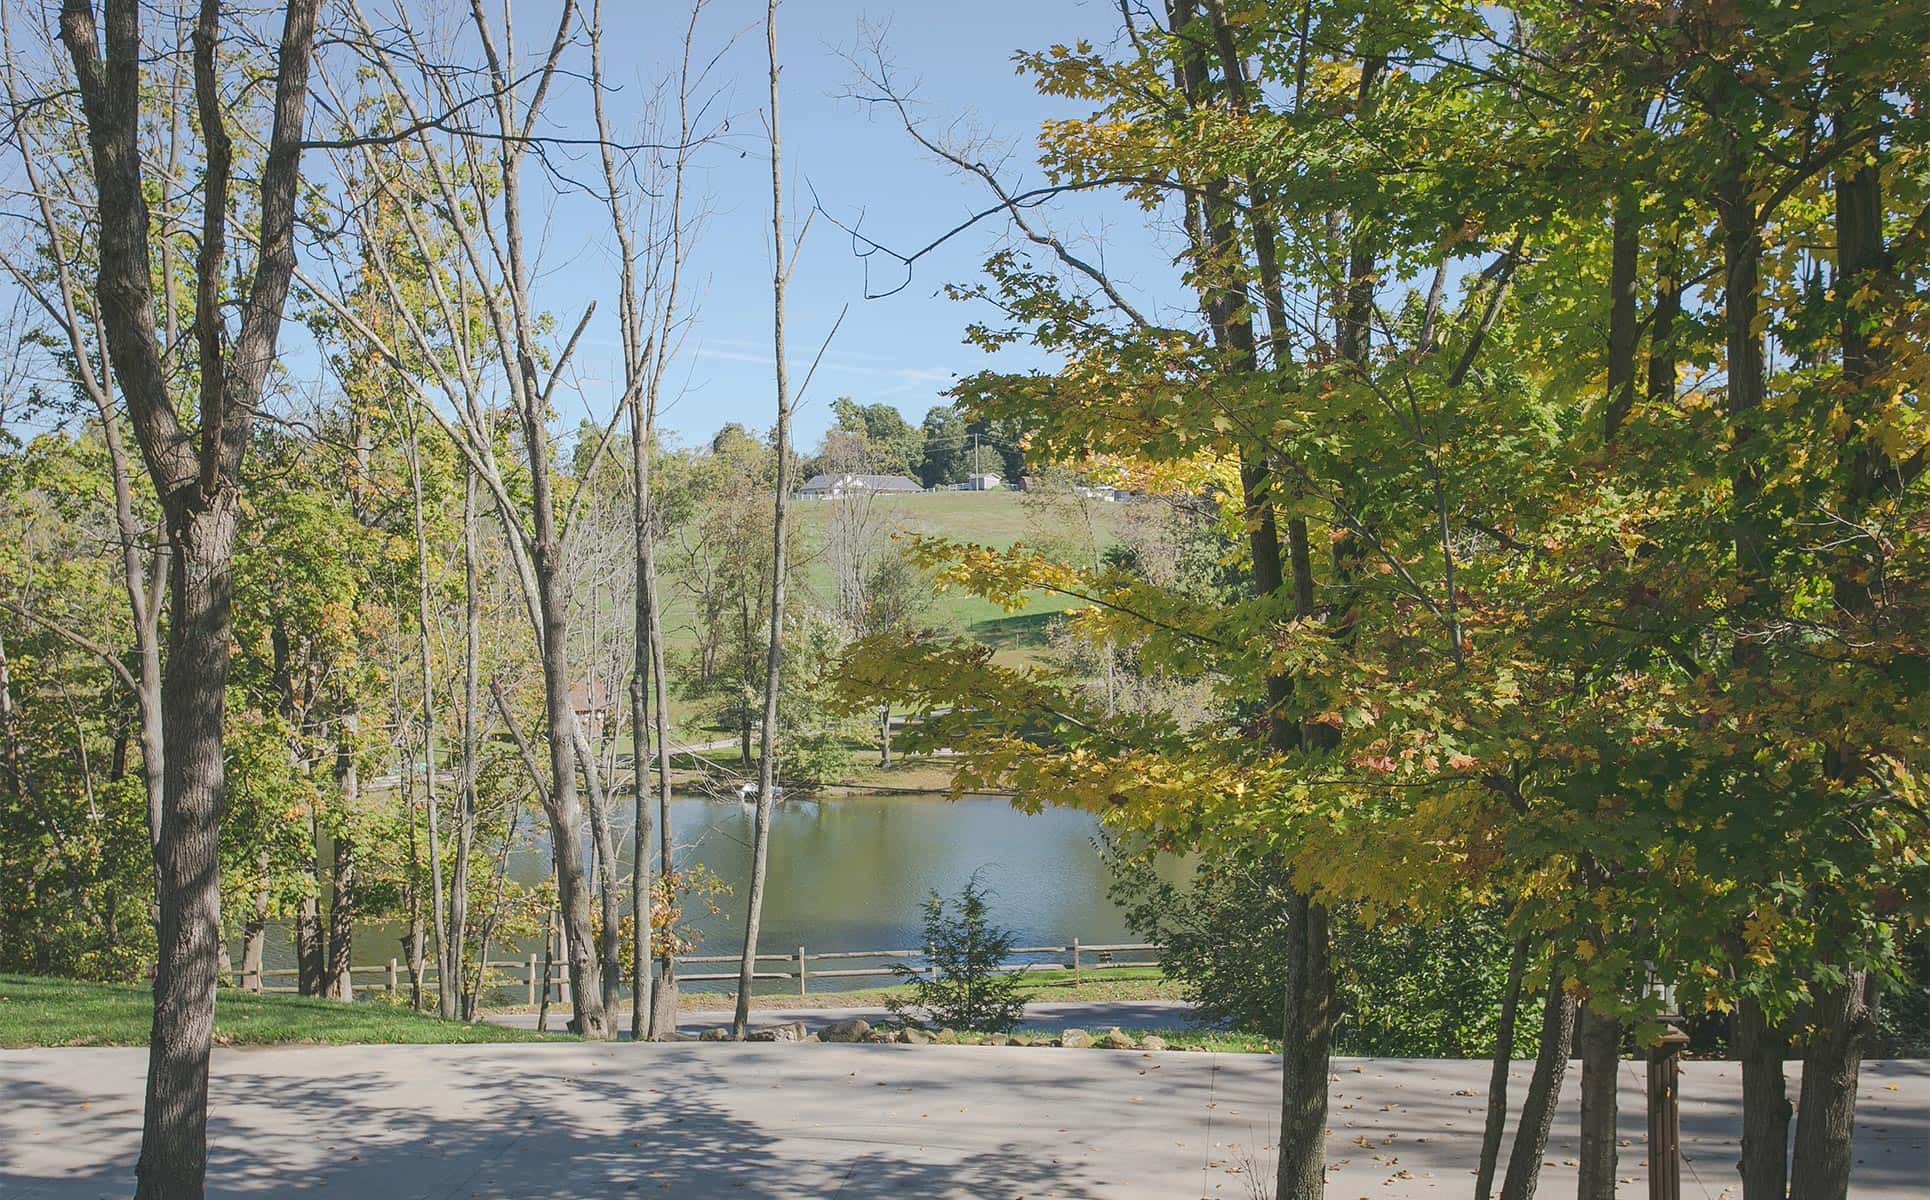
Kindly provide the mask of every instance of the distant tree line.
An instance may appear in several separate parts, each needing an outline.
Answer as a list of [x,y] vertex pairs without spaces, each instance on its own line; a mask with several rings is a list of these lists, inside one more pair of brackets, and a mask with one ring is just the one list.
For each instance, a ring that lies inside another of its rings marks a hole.
[[1018,480],[1027,472],[1022,430],[1012,421],[968,418],[956,404],[941,404],[930,407],[919,425],[913,426],[895,406],[885,403],[862,404],[848,396],[833,401],[834,423],[815,453],[804,459],[800,478],[822,473],[868,473],[909,476],[928,489],[962,483],[975,474],[992,473],[1004,480]]

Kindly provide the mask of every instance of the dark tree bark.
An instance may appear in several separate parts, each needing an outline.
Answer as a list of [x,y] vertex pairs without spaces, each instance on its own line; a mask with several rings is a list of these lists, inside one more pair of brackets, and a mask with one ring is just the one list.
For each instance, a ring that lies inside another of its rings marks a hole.
[[142,105],[140,5],[134,0],[107,0],[104,11],[105,53],[91,0],[62,0],[60,38],[73,64],[87,129],[99,232],[96,292],[112,366],[163,509],[171,555],[168,642],[161,683],[161,723],[167,734],[158,835],[154,848],[159,916],[155,996],[137,1197],[146,1200],[200,1197],[205,1176],[207,1079],[220,937],[219,824],[225,785],[222,732],[231,629],[232,552],[240,509],[239,475],[263,381],[272,362],[295,258],[293,222],[317,0],[292,0],[283,20],[268,146],[260,180],[258,254],[233,347],[224,354],[219,298],[227,270],[225,247],[230,152],[215,69],[221,15],[218,0],[202,0],[193,30],[194,88],[207,151],[197,279],[196,334],[201,405],[199,438],[187,433],[169,397],[154,320],[148,211],[140,150]]
[[258,853],[258,884],[253,894],[251,908],[244,922],[242,932],[242,956],[238,984],[246,990],[259,993],[263,986],[262,970],[269,905],[268,883],[269,857],[265,848]]
[[1512,951],[1497,1029],[1487,1101],[1487,1109],[1476,1182],[1475,1200],[1489,1200],[1499,1157],[1499,1151],[1506,1124],[1508,1079],[1516,1039],[1515,1032],[1523,979],[1529,954],[1529,942],[1524,938],[1516,941]]
[[1674,326],[1681,309],[1681,285],[1674,273],[1674,262],[1669,262],[1657,286],[1656,300],[1651,320],[1650,347],[1646,382],[1647,400],[1651,405],[1660,407],[1671,404],[1675,399],[1678,367]]
[[1769,1023],[1756,1001],[1745,996],[1736,1009],[1735,1042],[1742,1075],[1743,1123],[1739,1169],[1743,1186],[1743,1200],[1783,1200],[1786,1194],[1788,1129],[1791,1115],[1784,1069],[1785,1040],[1780,1031]]
[[[322,982],[327,955],[326,939],[317,895],[307,893],[299,903],[293,931],[297,964],[297,991],[299,995],[311,997],[322,995]],[[321,875],[319,854],[311,841],[308,864],[305,870],[311,881],[319,882]]]
[[1581,1016],[1581,1138],[1577,1200],[1614,1200],[1618,1161],[1616,1129],[1618,1111],[1617,1080],[1622,1026],[1618,1019],[1589,1010]]
[[[1811,1032],[1806,1045],[1790,1183],[1792,1200],[1843,1200],[1848,1190],[1857,1085],[1862,1058],[1876,1030],[1876,977],[1864,969],[1844,969],[1840,983],[1812,982]],[[1834,190],[1837,239],[1835,291],[1846,300],[1841,326],[1842,371],[1853,412],[1866,412],[1874,398],[1870,384],[1883,355],[1864,314],[1846,301],[1866,287],[1889,286],[1890,257],[1883,238],[1881,174],[1877,163],[1867,162],[1838,176]],[[1846,455],[1853,466],[1842,511],[1853,521],[1904,475],[1880,445],[1866,436]],[[1854,619],[1867,620],[1877,611],[1879,598],[1872,580],[1882,577],[1861,555],[1851,555],[1833,572],[1832,591],[1840,610]],[[1833,745],[1824,764],[1835,779],[1851,779],[1863,770],[1864,750],[1854,745]],[[1848,129],[1852,123],[1846,116],[1837,125]],[[1852,432],[1861,423],[1854,420],[1846,423]]]
[[1534,1194],[1571,1050],[1577,1011],[1576,1000],[1565,992],[1561,978],[1553,978],[1549,983],[1543,1010],[1537,1058],[1517,1128],[1501,1193],[1501,1200],[1529,1200]]
[[1863,1055],[1876,1030],[1875,977],[1859,969],[1835,986],[1816,989],[1811,1015],[1815,1031],[1806,1050],[1797,1118],[1789,1193],[1791,1200],[1845,1200],[1848,1192],[1857,1087]]
[[[1289,915],[1287,980],[1283,1000],[1283,1076],[1275,1194],[1281,1200],[1318,1200],[1325,1188],[1325,1136],[1332,1029],[1332,987],[1326,910],[1290,882],[1294,892]],[[1188,231],[1204,280],[1201,297],[1215,345],[1226,357],[1229,370],[1251,376],[1261,367],[1241,255],[1235,208],[1226,180],[1208,180],[1198,202],[1188,205]],[[1277,519],[1274,474],[1263,443],[1241,448],[1241,479],[1252,568],[1251,587],[1255,596],[1291,598],[1293,611],[1303,616],[1312,611],[1311,576],[1303,522],[1289,524],[1292,587],[1289,591]],[[1180,31],[1204,17],[1230,103],[1238,110],[1246,106],[1244,69],[1218,0],[1169,0],[1170,27]],[[1274,238],[1262,195],[1251,194],[1249,226],[1261,251],[1261,288],[1271,321],[1270,344],[1277,355],[1286,343],[1284,298],[1273,253]],[[1303,738],[1292,708],[1293,680],[1285,674],[1269,674],[1263,681],[1268,704],[1264,721],[1267,750],[1278,754],[1299,748]],[[1208,50],[1194,37],[1179,56],[1177,82],[1191,103],[1207,94]],[[1351,310],[1364,326],[1371,300],[1372,257],[1363,243],[1356,246]],[[1364,328],[1358,344],[1365,353]]]
[[[1761,236],[1759,213],[1741,150],[1725,165],[1716,187],[1716,208],[1723,251],[1724,282],[1723,301],[1727,367],[1726,406],[1737,461],[1731,472],[1731,535],[1735,551],[1738,619],[1745,626],[1757,617],[1768,600],[1766,536],[1758,509],[1762,487],[1758,458],[1760,434],[1753,429],[1765,395],[1765,357],[1759,329]],[[1756,1000],[1744,997],[1737,1010],[1737,1051],[1742,1063],[1743,1089],[1742,1163],[1743,1200],[1783,1200],[1787,1178],[1787,1132],[1790,1115],[1783,1065],[1785,1043],[1781,1033],[1770,1025]],[[1738,636],[1730,648],[1730,666],[1743,677],[1763,669],[1765,649],[1762,643]]]

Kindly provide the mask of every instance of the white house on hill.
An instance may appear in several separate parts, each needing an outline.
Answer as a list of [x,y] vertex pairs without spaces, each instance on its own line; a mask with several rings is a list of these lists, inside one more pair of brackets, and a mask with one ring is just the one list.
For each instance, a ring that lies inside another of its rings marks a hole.
[[925,490],[917,481],[901,475],[844,473],[839,475],[823,474],[814,475],[799,488],[798,495],[804,498],[833,498],[851,494],[891,494],[918,493]]

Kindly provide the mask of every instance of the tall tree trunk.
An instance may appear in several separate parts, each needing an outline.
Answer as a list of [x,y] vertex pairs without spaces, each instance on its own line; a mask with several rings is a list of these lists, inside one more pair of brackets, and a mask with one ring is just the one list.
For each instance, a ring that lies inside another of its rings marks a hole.
[[355,883],[353,823],[360,806],[360,778],[357,758],[359,721],[352,699],[341,720],[337,754],[337,781],[345,816],[331,836],[326,940],[327,948],[322,994],[338,1000],[352,1001],[354,997],[351,968],[354,915],[353,891]]
[[330,900],[327,925],[328,952],[325,966],[323,994],[337,1000],[352,1001],[354,997],[352,966],[354,916],[355,859],[354,844],[350,833],[345,827],[332,838],[329,888]]
[[1739,1169],[1743,1185],[1743,1200],[1784,1200],[1787,1188],[1787,1153],[1790,1112],[1783,1061],[1786,1043],[1780,1031],[1768,1022],[1758,1002],[1745,996],[1738,1004],[1735,1022],[1736,1052],[1741,1064],[1743,1100],[1743,1123]]
[[1513,1143],[1501,1193],[1501,1200],[1529,1200],[1534,1194],[1570,1055],[1577,1013],[1576,1000],[1565,992],[1561,977],[1550,979],[1543,1010],[1538,1054]]
[[231,636],[232,549],[241,506],[238,484],[263,381],[276,356],[276,342],[296,258],[293,229],[317,0],[295,0],[286,6],[278,54],[271,127],[260,174],[257,257],[233,345],[224,345],[219,293],[225,276],[231,154],[217,72],[221,9],[216,0],[201,0],[192,36],[194,91],[206,153],[201,182],[203,219],[197,257],[196,338],[200,412],[196,434],[190,434],[173,406],[155,327],[148,211],[141,151],[143,54],[139,5],[123,0],[106,5],[105,55],[91,0],[63,0],[59,27],[85,117],[98,232],[96,300],[114,374],[164,511],[171,550],[168,649],[161,685],[161,725],[167,735],[160,818],[154,837],[158,911],[157,962],[137,1200],[199,1200],[205,1175],[207,1080],[220,938],[219,825],[224,796],[223,718]]
[[1616,1125],[1618,1110],[1617,1083],[1622,1026],[1618,1019],[1589,1010],[1581,1015],[1581,1097],[1579,1178],[1577,1200],[1615,1200],[1617,1155]]
[[1326,908],[1297,893],[1292,903],[1286,1013],[1284,1025],[1281,1130],[1276,1177],[1276,1196],[1284,1200],[1320,1200],[1325,1190],[1325,1142],[1332,1029],[1332,989]]
[[297,993],[302,996],[314,996],[320,994],[320,979],[325,955],[316,899],[310,895],[304,895],[298,907],[293,933],[297,970]]
[[[1791,1200],[1842,1200],[1847,1195],[1857,1086],[1862,1058],[1876,1030],[1876,977],[1864,969],[1843,969],[1843,981],[1827,985],[1813,978],[1810,1023],[1796,1123],[1795,1150],[1790,1182]],[[1879,397],[1871,383],[1886,354],[1881,342],[1872,336],[1868,312],[1848,299],[1871,290],[1880,293],[1890,284],[1890,256],[1883,237],[1883,202],[1879,159],[1839,173],[1834,186],[1834,214],[1837,244],[1834,289],[1845,301],[1840,334],[1843,380],[1851,397],[1845,437],[1862,441],[1845,455],[1854,468],[1840,508],[1845,519],[1855,521],[1901,477],[1891,456],[1866,431],[1862,417]],[[1871,581],[1882,577],[1862,555],[1853,555],[1832,573],[1832,591],[1840,611],[1860,621],[1870,620],[1877,610],[1877,589]],[[1833,779],[1848,780],[1862,772],[1867,750],[1855,744],[1832,745],[1825,764]],[[1847,115],[1838,118],[1838,129],[1853,127]]]
[[773,297],[776,404],[774,518],[770,621],[765,670],[753,851],[744,939],[732,1027],[732,1036],[740,1041],[746,1036],[769,854],[769,830],[775,790],[776,737],[781,671],[786,575],[787,494],[790,484],[790,433],[791,405],[785,349],[785,298],[788,273],[783,207],[776,16],[778,0],[768,0],[766,26],[769,75],[773,250]]
[[1811,1021],[1814,1030],[1806,1050],[1797,1116],[1790,1190],[1790,1200],[1844,1200],[1848,1193],[1857,1086],[1864,1052],[1876,1030],[1875,977],[1857,969],[1838,985],[1814,988]]
[[[421,865],[418,840],[416,803],[413,792],[414,773],[406,741],[399,747],[398,772],[407,819],[407,864],[406,887],[407,926],[402,941],[402,949],[409,974],[412,1009],[419,1012],[423,1008],[422,975]],[[401,676],[397,673],[397,731],[404,729],[404,708],[400,701]]]
[[253,897],[251,909],[243,925],[242,938],[242,954],[239,983],[245,990],[259,993],[263,987],[262,971],[267,923],[270,905],[268,885],[269,861],[268,851],[264,847],[258,855],[258,882]]
[[1512,950],[1497,1029],[1475,1192],[1475,1200],[1490,1200],[1506,1122],[1508,1079],[1516,1040],[1515,1031],[1523,980],[1529,954],[1529,942],[1525,937],[1515,942]]
[[590,818],[593,849],[592,877],[600,908],[597,944],[599,960],[600,1003],[610,1024],[610,1036],[615,1036],[622,975],[621,968],[620,892],[622,881],[609,814],[609,804],[591,743],[580,722],[575,722],[572,731],[576,756],[584,775],[586,804]]
[[[671,766],[671,749],[667,711],[667,675],[665,669],[660,607],[653,602],[651,612],[652,685],[655,698],[655,725],[657,737],[658,791],[657,831],[659,852],[658,873],[666,890],[674,886]],[[679,995],[674,956],[668,952],[659,956],[650,1025],[650,1035],[654,1040],[677,1032]],[[647,577],[654,598],[655,584],[653,563]],[[673,893],[667,901],[674,904],[675,898]]]
[[601,1003],[602,975],[592,942],[591,899],[587,885],[588,865],[584,860],[581,806],[577,802],[576,776],[578,761],[572,735],[576,724],[569,697],[566,604],[554,540],[540,543],[536,563],[544,629],[541,648],[551,784],[546,796],[556,855],[560,916],[564,928],[566,957],[574,1013],[570,1023],[574,1032],[598,1040],[612,1036],[607,1014]]
[[437,1011],[442,1020],[453,1020],[457,1014],[457,975],[452,968],[446,918],[445,883],[441,867],[441,844],[437,785],[436,730],[433,665],[430,636],[430,582],[419,440],[414,416],[408,418],[407,454],[413,503],[412,509],[418,579],[417,593],[419,690],[422,730],[424,799],[437,979]]
[[[1746,631],[1768,605],[1766,538],[1759,509],[1762,485],[1759,463],[1762,435],[1754,427],[1765,396],[1765,357],[1759,317],[1761,236],[1756,201],[1746,169],[1746,150],[1739,149],[1726,165],[1716,185],[1716,206],[1723,251],[1724,278],[1723,313],[1726,338],[1726,413],[1732,434],[1730,525],[1736,563],[1737,621]],[[1783,1067],[1784,1040],[1753,999],[1745,997],[1737,1009],[1737,1047],[1743,1075],[1743,1125],[1742,1152],[1743,1200],[1784,1200],[1787,1177],[1787,1131],[1790,1113]],[[1762,672],[1765,646],[1740,635],[1731,642],[1730,665],[1743,678]]]
[[[460,737],[460,774],[448,929],[445,936],[452,980],[458,991],[461,1013],[464,1020],[473,1020],[474,998],[464,983],[468,977],[465,954],[470,922],[469,879],[473,842],[479,765],[480,705],[481,572],[476,534],[477,482],[473,466],[465,471],[463,526],[464,585],[465,597],[463,691]],[[479,952],[486,965],[486,947]]]
[[162,692],[162,723],[168,733],[160,839],[155,851],[160,916],[141,1155],[137,1169],[139,1200],[171,1200],[202,1195],[206,1158],[207,1090],[220,936],[219,817],[226,780],[222,737],[231,634],[232,549],[239,512],[239,493],[227,486],[208,496],[176,494],[167,501],[171,564],[169,642]]

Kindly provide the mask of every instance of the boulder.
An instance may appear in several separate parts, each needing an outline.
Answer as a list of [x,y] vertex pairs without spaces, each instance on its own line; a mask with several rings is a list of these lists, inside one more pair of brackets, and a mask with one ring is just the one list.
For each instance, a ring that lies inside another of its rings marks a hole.
[[1140,1040],[1140,1047],[1145,1050],[1152,1051],[1163,1051],[1169,1048],[1164,1039],[1156,1035],[1148,1034]]
[[1075,1027],[1062,1030],[1058,1039],[1058,1045],[1068,1048],[1083,1048],[1092,1045],[1092,1038],[1085,1030]]
[[697,1040],[705,1042],[718,1042],[730,1040],[730,1030],[720,1027],[714,1027],[703,1031]]
[[1137,1048],[1137,1042],[1133,1037],[1117,1027],[1112,1027],[1098,1038],[1095,1044],[1103,1049],[1124,1050]]
[[924,1045],[931,1044],[933,1040],[933,1035],[921,1028],[914,1026],[908,1026],[898,1032],[898,1041],[903,1044]]
[[820,1030],[818,1035],[823,1042],[860,1042],[866,1040],[872,1029],[870,1023],[862,1018],[855,1018],[831,1023]]
[[957,1032],[949,1028],[945,1028],[938,1031],[935,1037],[936,1042],[940,1044],[957,1044],[959,1040]]
[[892,1043],[897,1041],[896,1031],[885,1029],[874,1028],[867,1031],[863,1036],[861,1040],[867,1043],[876,1044]]
[[752,1031],[748,1036],[748,1040],[764,1042],[802,1042],[808,1033],[802,1022],[791,1022]]
[[994,1033],[987,1037],[984,1044],[994,1046],[1004,1046],[1010,1044],[1012,1040],[1009,1035],[1002,1033]]

